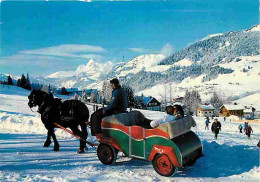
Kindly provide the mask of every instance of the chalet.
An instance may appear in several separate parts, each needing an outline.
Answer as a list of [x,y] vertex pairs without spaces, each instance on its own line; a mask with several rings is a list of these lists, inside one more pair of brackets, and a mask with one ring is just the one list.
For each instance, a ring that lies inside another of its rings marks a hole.
[[253,119],[251,120],[255,119],[255,113],[256,109],[254,107],[250,106],[245,106],[244,113],[244,118],[247,119]]
[[156,99],[154,97],[148,96],[150,97],[139,96],[135,96],[135,101],[137,102],[135,106],[135,108],[144,109],[151,110],[160,111],[161,107],[161,103]]
[[239,117],[243,117],[244,115],[244,107],[240,105],[231,105],[225,104],[220,107],[220,111],[219,115],[224,117],[228,117],[232,115],[238,116]]
[[210,117],[214,116],[214,114],[215,108],[210,104],[204,104],[206,105],[199,104],[197,108],[197,116],[202,117]]
[[160,108],[161,104],[158,100],[153,97],[143,97],[143,103],[144,109],[158,111],[160,111]]

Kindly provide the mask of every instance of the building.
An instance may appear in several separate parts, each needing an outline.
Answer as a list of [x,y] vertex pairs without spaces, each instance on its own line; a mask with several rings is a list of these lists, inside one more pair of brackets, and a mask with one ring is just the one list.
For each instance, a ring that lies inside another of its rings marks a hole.
[[210,104],[206,104],[204,105],[200,104],[199,106],[198,104],[197,111],[197,116],[202,117],[210,117],[214,116],[214,114],[215,108]]
[[245,106],[244,113],[244,117],[245,119],[249,119],[254,120],[255,118],[255,113],[256,109],[254,107],[250,106]]
[[156,99],[154,97],[148,96],[149,97],[141,96],[135,96],[135,101],[137,102],[135,106],[135,108],[144,109],[158,111],[160,111],[161,107],[161,103]]
[[144,109],[158,111],[160,111],[160,108],[161,104],[158,100],[153,97],[143,97],[143,103]]
[[244,107],[240,105],[235,104],[233,105],[224,104],[224,106],[223,104],[220,108],[220,112],[219,115],[224,117],[228,117],[232,115],[238,116],[239,117],[243,117],[244,115]]

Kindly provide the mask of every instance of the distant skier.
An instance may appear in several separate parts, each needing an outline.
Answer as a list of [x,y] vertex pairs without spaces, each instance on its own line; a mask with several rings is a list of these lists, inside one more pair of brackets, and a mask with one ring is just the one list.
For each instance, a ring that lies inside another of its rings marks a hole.
[[211,127],[212,132],[215,133],[215,138],[216,140],[219,133],[220,130],[221,132],[221,123],[217,120],[219,119],[214,119],[214,121]]
[[209,117],[206,117],[205,125],[206,123],[205,129],[208,129],[209,131],[209,124],[210,122]]
[[252,131],[253,134],[253,132],[252,127],[249,125],[248,125],[246,130],[246,134],[248,137],[249,139]]
[[242,133],[243,127],[241,123],[238,127],[238,128],[240,131],[240,133]]

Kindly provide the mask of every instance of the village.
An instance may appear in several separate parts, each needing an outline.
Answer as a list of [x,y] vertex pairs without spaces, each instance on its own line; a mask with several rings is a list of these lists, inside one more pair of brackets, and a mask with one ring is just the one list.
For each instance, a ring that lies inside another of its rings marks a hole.
[[[209,103],[201,103],[197,104],[196,108],[196,112],[190,114],[199,117],[208,117],[213,119],[215,117],[223,117],[225,120],[235,122],[241,122],[258,123],[260,120],[260,111],[256,110],[255,106],[249,105],[250,106],[240,104],[235,102],[230,104],[230,102],[227,104],[223,104],[219,107],[215,107]],[[181,105],[185,111],[184,98],[186,96],[180,96],[172,97],[171,100],[166,102],[162,101],[161,102],[153,96],[145,96],[143,95],[139,96],[135,96],[131,95],[132,99],[130,99],[129,110],[136,109],[141,109],[153,111],[163,111],[167,105]],[[68,98],[80,100],[87,104],[93,105],[93,110],[97,110],[98,108],[103,107],[111,102],[103,96],[101,92],[96,89],[87,89],[82,91],[76,88],[66,88],[66,91],[64,90],[65,88],[55,89],[55,93],[67,95]],[[188,113],[187,108],[185,113]]]

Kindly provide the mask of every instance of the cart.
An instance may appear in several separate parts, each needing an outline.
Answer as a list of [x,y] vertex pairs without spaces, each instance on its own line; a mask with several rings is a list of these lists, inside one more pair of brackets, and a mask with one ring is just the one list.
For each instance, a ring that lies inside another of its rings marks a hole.
[[169,123],[165,123],[154,129],[146,129],[140,126],[126,126],[130,125],[129,118],[131,121],[131,111],[130,113],[126,113],[114,115],[103,118],[101,125],[102,129],[102,133],[97,135],[97,139],[100,143],[97,149],[97,154],[99,159],[103,164],[110,165],[114,164],[117,158],[118,151],[123,152],[127,157],[139,159],[148,161],[152,161],[154,170],[159,174],[163,176],[172,176],[177,173],[178,168],[193,165],[197,159],[203,156],[202,151],[202,143],[196,134],[189,129],[196,124],[194,120],[190,115]]

